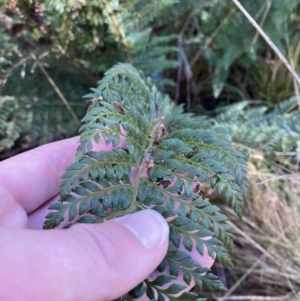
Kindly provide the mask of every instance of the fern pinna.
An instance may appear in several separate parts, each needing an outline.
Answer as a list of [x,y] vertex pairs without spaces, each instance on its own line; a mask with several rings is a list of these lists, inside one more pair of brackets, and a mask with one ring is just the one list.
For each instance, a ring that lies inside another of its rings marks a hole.
[[[63,175],[61,183],[61,200],[48,208],[52,211],[47,215],[44,228],[48,229],[60,226],[68,227],[76,223],[101,223],[116,217],[149,208],[154,209],[167,219],[170,227],[170,241],[167,255],[154,274],[126,296],[126,300],[136,299],[147,293],[149,299],[164,300],[191,300],[196,294],[185,291],[195,284],[199,287],[205,286],[214,289],[223,289],[222,283],[196,260],[206,252],[212,257],[230,265],[230,259],[223,244],[228,248],[232,243],[232,235],[225,216],[221,214],[218,207],[211,205],[205,191],[209,186],[225,196],[240,217],[242,212],[241,208],[243,199],[247,194],[246,162],[242,154],[234,149],[229,138],[224,131],[212,131],[207,129],[208,123],[205,119],[184,113],[181,107],[175,108],[169,97],[159,92],[148,78],[128,64],[118,64],[107,72],[97,88],[88,97],[93,98],[92,106],[83,120],[84,124],[80,129],[81,135],[76,160]],[[101,151],[94,151],[98,144],[103,146]],[[178,275],[183,275],[183,283],[178,282]]]

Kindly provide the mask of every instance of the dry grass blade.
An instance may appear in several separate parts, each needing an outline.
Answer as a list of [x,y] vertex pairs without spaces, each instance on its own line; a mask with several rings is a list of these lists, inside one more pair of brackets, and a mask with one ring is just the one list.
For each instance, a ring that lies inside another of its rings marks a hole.
[[[264,14],[260,23],[260,27],[264,27],[263,26],[266,20],[270,10],[273,0],[268,0],[264,3],[263,7],[265,6],[266,8]],[[259,36],[259,32],[257,31],[255,35],[251,44],[252,46],[256,43]]]
[[231,9],[225,17],[220,23],[218,27],[215,30],[210,37],[208,37],[206,41],[204,46],[201,48],[199,50],[195,55],[192,60],[191,59],[190,65],[194,65],[195,63],[203,53],[204,51],[218,34],[224,27],[235,11],[235,9]]
[[300,86],[300,78],[293,68],[282,53],[280,51],[278,48],[267,35],[259,25],[254,19],[245,9],[240,3],[238,0],[232,0],[235,4],[241,11],[246,17],[249,21],[256,29],[264,39],[278,56],[280,59],[285,65],[289,71],[290,71],[298,85]]
[[[228,279],[230,289],[225,295],[214,297],[217,301],[242,300],[300,300],[300,216],[300,181],[294,177],[275,177],[273,181],[266,181],[270,176],[270,172],[267,168],[265,173],[250,161],[249,165],[250,183],[250,197],[246,204],[243,222],[236,219],[232,211],[226,207],[224,209],[230,217],[232,226],[235,236],[235,248],[232,255],[235,268],[228,271],[231,275]],[[282,174],[282,170],[277,167],[276,175]],[[258,187],[257,182],[263,183]],[[233,282],[230,277],[235,278]]]
[[225,298],[218,298],[215,300],[220,301],[259,301],[282,301],[286,300],[293,301],[298,299],[290,299],[290,294],[286,294],[288,295],[275,297],[256,296],[251,295],[247,296],[248,295],[242,296],[232,296]]

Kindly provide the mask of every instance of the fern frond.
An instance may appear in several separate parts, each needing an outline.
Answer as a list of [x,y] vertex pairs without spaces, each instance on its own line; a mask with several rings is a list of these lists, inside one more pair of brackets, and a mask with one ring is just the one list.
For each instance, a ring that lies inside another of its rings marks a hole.
[[235,104],[227,106],[223,108],[222,109],[223,112],[218,114],[217,119],[216,117],[217,122],[229,122],[237,119],[241,116],[240,115],[236,113],[239,112],[243,110],[247,105],[248,107],[249,102],[245,101],[242,101]]
[[[224,195],[240,217],[243,197],[247,195],[246,162],[241,154],[234,149],[228,136],[222,130],[214,131],[208,130],[206,120],[182,113],[180,108],[174,109],[170,99],[158,91],[149,79],[130,65],[118,64],[107,72],[97,88],[88,96],[98,99],[84,118],[76,162],[69,167],[62,177],[61,186],[61,201],[50,206],[51,211],[46,218],[44,228],[54,228],[61,224],[68,227],[75,223],[99,223],[123,215],[149,208],[154,209],[167,218],[170,228],[170,241],[168,254],[159,268],[160,275],[156,279],[144,281],[143,286],[136,289],[136,295],[146,291],[149,298],[153,298],[153,293],[160,300],[182,300],[192,296],[189,292],[178,298],[173,296],[188,286],[192,278],[200,288],[204,284],[215,289],[222,289],[222,284],[212,274],[193,259],[190,251],[194,250],[203,255],[205,248],[211,257],[216,257],[224,263],[231,264],[230,258],[223,245],[230,247],[232,243],[232,235],[226,221],[226,216],[220,213],[219,208],[211,204],[205,195],[204,187],[209,185]],[[165,289],[160,287],[177,278],[179,271],[183,272],[185,285],[174,284]],[[107,149],[99,152],[93,151],[93,146],[100,143]],[[171,276],[162,277],[168,267]]]
[[262,106],[248,109],[244,102],[240,105],[236,104],[231,106],[228,111],[229,113],[224,115],[223,112],[213,120],[215,128],[220,126],[226,128],[233,141],[254,149],[257,148],[263,151],[267,157],[277,152],[285,152],[296,151],[300,135],[300,115],[298,111],[290,111],[297,106],[298,97],[295,96],[288,99],[280,104],[270,112],[268,114],[266,107]]
[[145,74],[155,76],[151,73],[176,67],[178,63],[174,60],[167,58],[167,54],[174,53],[178,50],[174,42],[178,38],[176,34],[169,34],[161,36],[152,36],[152,23],[155,19],[164,14],[165,11],[177,2],[177,0],[170,0],[149,2],[149,1],[140,0],[119,4],[117,8],[113,8],[113,4],[108,1],[103,1],[102,5],[104,10],[105,20],[111,30],[114,34],[116,40],[118,40],[124,53],[124,59],[118,60],[133,64],[137,68],[143,70]]
[[284,101],[283,101],[274,108],[272,112],[270,112],[267,116],[268,119],[274,118],[275,116],[279,116],[287,113],[295,108],[298,103],[299,97],[297,96],[293,96],[288,99]]

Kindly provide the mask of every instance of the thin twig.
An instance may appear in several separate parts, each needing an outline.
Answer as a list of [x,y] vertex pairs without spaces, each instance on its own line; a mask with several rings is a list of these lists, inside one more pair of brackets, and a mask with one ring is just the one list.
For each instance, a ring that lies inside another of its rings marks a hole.
[[[300,44],[298,44],[296,49],[295,56],[292,60],[290,57],[291,64],[292,66],[296,71],[296,67],[298,63],[300,52]],[[297,101],[298,105],[298,109],[300,109],[300,99],[299,94],[300,96],[299,88],[294,78],[294,82],[295,94],[296,95],[298,99]]]
[[[175,102],[177,106],[179,102],[180,92],[180,85],[182,77],[183,67],[182,57],[179,51],[178,52],[178,60],[179,62],[177,72],[177,80],[175,96]],[[179,42],[178,40],[178,49],[180,49]]]
[[180,32],[179,33],[179,37],[182,37],[183,36],[186,29],[190,21],[194,16],[194,9],[192,9],[188,15]]
[[[249,269],[244,274],[228,291],[224,296],[220,297],[219,298],[218,296],[217,301],[241,300],[249,300],[247,299],[232,299],[240,296],[230,296],[238,287],[254,270],[259,263],[262,263],[262,260],[266,258],[266,257],[272,260],[272,262],[280,268],[287,268],[287,266],[285,266],[278,261],[269,251],[277,242],[281,240],[284,234],[288,231],[290,227],[287,227],[283,233],[283,234],[279,235],[275,241],[271,243],[271,245],[267,248],[269,249],[265,249],[261,246],[246,233],[240,229],[231,222],[229,221],[229,225],[238,233],[243,236],[246,240],[263,253],[263,255],[255,261]],[[287,300],[285,299],[293,293],[289,293],[289,294],[280,297],[276,297],[278,301],[285,300]],[[254,296],[256,297],[265,298],[276,298],[274,297]],[[252,299],[248,299],[251,300],[261,300],[253,298]],[[274,300],[272,299],[260,299],[263,300]],[[290,278],[290,274],[289,276],[286,278]]]
[[290,174],[292,175],[288,175],[276,176],[260,182],[256,183],[256,185],[262,185],[266,183],[274,180],[283,179],[298,178],[300,179],[300,174]]
[[82,67],[77,61],[77,59],[70,56],[70,55],[60,44],[56,36],[54,36],[56,42],[56,46],[61,55],[65,57],[68,61],[70,63],[81,73],[94,85],[96,85],[99,80],[99,79],[87,70],[83,68]]
[[293,293],[293,294],[297,300],[300,300],[299,294],[297,292],[291,282],[289,278],[287,276],[286,278],[287,282],[289,287]]
[[[288,295],[282,296],[277,296],[273,297],[269,296],[257,296],[253,295],[237,296],[230,296],[224,299],[221,297],[222,298],[217,298],[217,301],[257,301],[280,301],[287,300],[287,298],[290,298],[291,294],[291,293],[286,294]],[[296,299],[289,299],[289,301],[298,300]]]
[[[191,84],[193,89],[192,81],[193,75],[191,67],[188,60],[187,55],[184,48],[182,40],[182,39],[181,35],[178,39],[178,47],[179,51],[178,54],[180,58],[180,64],[183,66],[179,66],[183,69],[181,69],[184,73],[186,81],[187,95],[187,111],[190,112],[191,110],[191,92],[190,85],[191,87]],[[177,85],[179,84],[180,86],[180,83],[177,83]]]
[[297,154],[297,152],[275,152],[275,155],[282,156],[296,156]]
[[178,104],[180,95],[180,85],[183,71],[185,71],[185,75],[187,83],[187,92],[188,90],[187,104],[188,112],[190,109],[190,95],[189,91],[190,79],[191,81],[193,75],[192,72],[191,68],[189,64],[187,56],[184,49],[183,40],[183,36],[186,29],[191,19],[193,18],[194,14],[194,9],[192,9],[188,15],[185,22],[184,23],[183,27],[179,33],[178,44],[178,58],[179,64],[177,72],[177,81],[175,97],[175,103]]
[[243,237],[257,249],[264,254],[264,256],[268,258],[278,267],[282,269],[283,267],[283,265],[267,250],[260,245],[254,240],[246,233],[237,227],[235,224],[230,221],[226,222],[229,224],[231,228]]
[[118,36],[121,41],[122,46],[123,45],[126,58],[127,58],[128,63],[133,64],[130,52],[129,53],[128,47],[125,42],[124,40],[125,36],[125,33],[123,29],[118,21],[117,16],[116,18],[115,14],[111,13],[112,10],[109,3],[106,2],[104,5],[104,8],[107,12],[114,27]]
[[300,86],[300,78],[285,57],[280,51],[277,46],[276,46],[262,29],[252,17],[245,9],[240,3],[238,0],[232,0],[235,4],[241,11],[246,17],[249,21],[256,29],[264,39],[278,56],[290,72],[299,86]]
[[[265,22],[271,7],[273,0],[267,0],[264,4],[263,6],[267,6],[261,21],[260,23],[260,27],[264,27],[263,26]],[[251,44],[252,46],[256,43],[259,36],[259,32],[257,31],[255,34],[254,38]]]
[[251,267],[251,268],[247,270],[241,278],[236,281],[234,285],[227,291],[225,295],[219,298],[216,299],[219,301],[231,300],[228,298],[232,297],[230,296],[239,286],[252,272],[260,262],[261,260],[265,255],[262,255]]
[[50,76],[38,59],[35,55],[36,54],[31,53],[31,57],[35,60],[38,66],[47,79],[50,84],[53,88],[56,93],[57,93],[59,97],[62,101],[65,106],[70,113],[77,124],[80,125],[80,121],[66,99],[63,95],[60,90]]
[[[19,61],[14,64],[8,72],[5,77],[6,77],[4,84],[5,84],[8,77],[11,76],[12,72],[16,69],[24,64],[26,64],[26,62],[33,56],[29,55],[28,56],[22,57]],[[47,51],[40,55],[43,56],[44,56],[48,54],[49,52]]]
[[193,58],[190,63],[190,64],[192,67],[199,58],[207,47],[209,46],[213,39],[217,36],[220,31],[226,24],[229,19],[233,14],[235,11],[235,9],[233,9],[229,11],[229,12],[222,21],[212,34],[206,41],[204,46],[200,48]]
[[224,86],[225,89],[231,91],[235,92],[240,95],[241,99],[245,100],[250,99],[250,95],[249,97],[246,91],[243,91],[237,87],[234,86],[227,83],[225,83]]

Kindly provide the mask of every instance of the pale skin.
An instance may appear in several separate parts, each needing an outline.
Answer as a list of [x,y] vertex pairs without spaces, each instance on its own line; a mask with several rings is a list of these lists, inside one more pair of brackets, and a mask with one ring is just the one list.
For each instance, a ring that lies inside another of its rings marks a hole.
[[[42,227],[49,203],[57,199],[61,175],[73,161],[78,141],[77,137],[49,144],[0,162],[0,237],[1,241],[0,254],[0,300],[61,301],[96,301],[113,300],[125,294],[138,284],[154,271],[166,254],[168,245],[168,228],[166,222],[152,213],[144,211],[124,219],[110,221],[99,225],[77,225],[67,230],[56,229],[44,231]],[[203,260],[204,265],[210,267],[213,260],[207,255]]]

